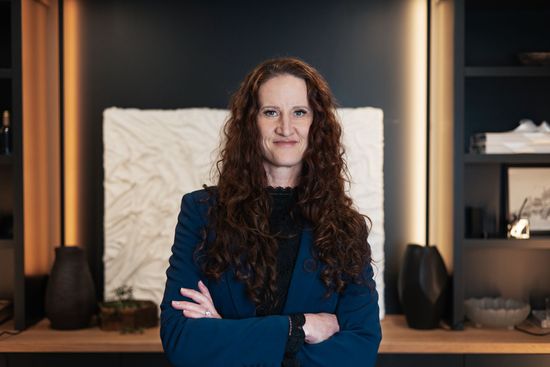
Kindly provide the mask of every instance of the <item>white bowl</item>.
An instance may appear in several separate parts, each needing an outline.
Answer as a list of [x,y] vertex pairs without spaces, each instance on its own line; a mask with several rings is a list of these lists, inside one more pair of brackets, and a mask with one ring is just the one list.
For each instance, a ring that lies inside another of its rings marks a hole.
[[490,298],[486,297],[480,299],[472,298],[465,300],[465,306],[466,316],[475,323],[477,327],[483,326],[490,327],[501,328],[505,327],[511,329],[526,319],[530,311],[530,305],[519,300],[500,298]]

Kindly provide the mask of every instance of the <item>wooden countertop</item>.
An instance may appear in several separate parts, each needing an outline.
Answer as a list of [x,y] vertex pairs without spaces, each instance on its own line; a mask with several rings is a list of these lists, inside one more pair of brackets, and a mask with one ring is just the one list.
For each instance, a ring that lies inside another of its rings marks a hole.
[[[550,335],[542,336],[533,336],[514,330],[496,330],[467,328],[463,331],[453,331],[441,329],[421,331],[410,329],[406,326],[404,317],[400,315],[387,315],[382,322],[383,338],[380,348],[380,353],[457,354],[550,354]],[[60,331],[50,329],[48,320],[43,320],[36,325],[14,336],[0,336],[0,353],[15,352],[82,352],[89,353],[98,352],[149,353],[162,352],[158,328],[146,329],[143,334],[121,334],[117,332],[107,332],[94,328],[72,331]],[[0,330],[7,330],[6,324],[0,326]]]

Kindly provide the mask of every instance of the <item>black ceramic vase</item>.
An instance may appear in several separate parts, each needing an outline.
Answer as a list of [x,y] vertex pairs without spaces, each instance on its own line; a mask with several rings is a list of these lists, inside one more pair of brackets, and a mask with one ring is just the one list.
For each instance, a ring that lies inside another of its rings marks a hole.
[[55,329],[67,330],[85,328],[90,325],[91,317],[96,311],[97,305],[94,285],[84,252],[80,247],[59,247],[55,249],[55,259],[48,282],[46,293],[45,310],[47,318],[51,321],[51,327]]
[[409,327],[416,329],[429,329],[438,328],[440,320],[443,314],[446,303],[448,280],[448,275],[442,258],[439,252],[435,246],[423,246],[412,244],[407,246],[399,277],[398,286],[399,298]]

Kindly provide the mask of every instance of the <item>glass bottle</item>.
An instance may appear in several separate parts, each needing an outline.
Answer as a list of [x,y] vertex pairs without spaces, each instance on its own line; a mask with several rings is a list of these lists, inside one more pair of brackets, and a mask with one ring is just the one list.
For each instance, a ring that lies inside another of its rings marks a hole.
[[2,127],[0,137],[0,154],[7,155],[11,155],[11,135],[10,120],[10,116],[9,111],[5,110],[2,116]]

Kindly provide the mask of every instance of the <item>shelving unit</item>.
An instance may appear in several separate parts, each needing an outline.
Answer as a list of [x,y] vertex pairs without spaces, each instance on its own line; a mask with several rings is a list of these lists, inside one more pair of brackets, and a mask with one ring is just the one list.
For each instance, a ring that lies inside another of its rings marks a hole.
[[[464,317],[464,300],[468,298],[496,295],[529,301],[532,294],[550,294],[550,237],[533,237],[524,240],[506,239],[507,168],[511,166],[550,166],[550,154],[469,154],[469,139],[474,133],[510,131],[516,127],[520,119],[528,118],[538,123],[550,120],[550,66],[521,66],[516,55],[521,52],[550,51],[550,28],[541,25],[550,17],[550,3],[538,0],[512,1],[496,1],[456,0],[455,5],[455,54],[460,56],[455,57],[454,168],[454,251],[453,304],[452,323],[454,328],[462,329]],[[468,207],[478,208],[482,214],[482,225],[488,238],[469,238],[466,211]]]
[[12,300],[14,307],[14,328],[21,330],[44,317],[44,297],[47,275],[51,268],[54,246],[58,245],[59,167],[58,133],[59,129],[59,80],[57,2],[9,0],[0,0],[0,111],[9,110],[12,136],[12,151],[10,156],[0,156],[0,221],[4,229],[0,231],[0,298]]
[[12,156],[0,155],[0,215],[12,217],[12,227],[4,230],[14,234],[12,238],[0,238],[0,244],[0,298],[11,299],[14,303],[14,319],[16,326],[22,328],[25,323],[25,307],[23,293],[25,289],[23,256],[23,238],[22,157],[21,141],[22,137],[21,74],[21,1],[0,1],[0,14],[2,38],[0,64],[0,113],[5,110],[10,111],[12,147]]

